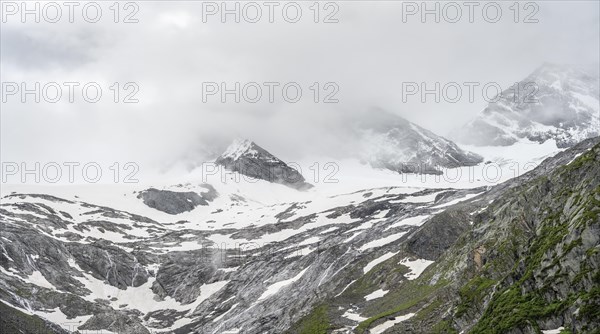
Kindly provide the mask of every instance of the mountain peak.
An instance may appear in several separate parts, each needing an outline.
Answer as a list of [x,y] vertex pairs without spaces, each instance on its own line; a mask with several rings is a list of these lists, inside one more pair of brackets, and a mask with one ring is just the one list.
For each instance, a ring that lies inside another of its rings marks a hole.
[[515,87],[505,90],[497,101],[490,102],[480,115],[456,132],[453,137],[462,143],[483,146],[509,146],[522,139],[543,143],[547,140],[554,139],[559,147],[569,147],[583,140],[600,134],[598,73],[581,66],[573,66],[545,63],[539,67]]
[[247,139],[235,139],[219,158],[216,159],[215,163],[231,171],[237,172],[243,175],[273,183],[282,184],[300,190],[312,189],[312,185],[306,182],[303,176],[295,169],[291,167],[281,160],[255,143]]
[[221,158],[230,158],[236,160],[241,156],[250,150],[253,146],[257,146],[255,143],[247,139],[236,138],[227,148],[221,156]]
[[451,141],[419,126],[395,114],[378,109],[369,113],[359,125],[359,134],[361,138],[361,147],[358,148],[362,158],[377,168],[384,168],[403,173],[442,174],[441,169],[476,165],[484,159],[473,153],[463,150]]

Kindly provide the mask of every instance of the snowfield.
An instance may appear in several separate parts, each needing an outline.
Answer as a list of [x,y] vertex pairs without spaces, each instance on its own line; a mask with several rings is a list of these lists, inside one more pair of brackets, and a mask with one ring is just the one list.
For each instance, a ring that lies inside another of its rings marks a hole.
[[[118,312],[133,311],[145,317],[141,324],[157,332],[166,332],[202,323],[211,333],[246,332],[248,321],[266,310],[278,311],[288,298],[302,298],[302,291],[312,291],[320,286],[337,285],[336,296],[350,289],[356,280],[334,283],[339,275],[349,269],[358,258],[363,259],[360,273],[366,274],[387,260],[408,267],[405,280],[416,280],[434,261],[410,257],[400,257],[402,241],[436,214],[449,207],[476,200],[487,188],[533,168],[544,158],[560,151],[552,141],[541,145],[522,141],[510,148],[468,148],[485,156],[485,161],[476,166],[444,170],[444,175],[398,174],[353,161],[338,161],[340,168],[335,177],[338,181],[329,183],[315,182],[313,188],[303,191],[261,180],[251,180],[231,172],[224,180],[219,174],[201,181],[201,171],[195,170],[177,183],[74,185],[3,185],[0,207],[5,213],[2,222],[8,226],[29,229],[55,242],[84,245],[93,249],[103,242],[126,254],[144,254],[143,262],[134,256],[130,264],[104,250],[102,256],[109,266],[99,275],[70,254],[64,264],[77,275],[67,286],[79,285],[81,299],[92,304],[102,300],[104,305]],[[186,212],[171,214],[150,207],[137,197],[149,187],[179,193],[208,194],[212,187],[218,196]],[[46,260],[44,253],[34,251],[25,258],[31,269],[0,268],[0,276],[55,293],[68,293],[44,264]],[[84,323],[93,318],[91,314],[70,319],[60,308],[40,310],[23,301],[18,310],[36,314],[58,324]],[[126,287],[117,287],[111,277],[116,265],[133,265],[131,277],[124,278]],[[9,249],[17,240],[4,233],[0,239],[1,251],[11,264],[19,261]],[[389,288],[381,287],[361,297],[366,304],[387,296]],[[358,308],[346,310],[343,316],[354,326],[365,319]],[[413,315],[409,314],[385,322],[371,329],[375,333],[380,333]],[[190,273],[186,274],[186,264],[179,268],[178,261],[189,262],[188,255],[205,258],[209,265],[198,266],[191,261]],[[180,294],[179,289],[192,288],[194,297]],[[173,312],[171,321],[163,322],[164,312]],[[333,255],[328,252],[342,246],[346,251]],[[174,281],[164,281],[165,271],[169,272]],[[227,153],[236,157],[240,152],[233,150]],[[406,211],[399,215],[398,208]]]

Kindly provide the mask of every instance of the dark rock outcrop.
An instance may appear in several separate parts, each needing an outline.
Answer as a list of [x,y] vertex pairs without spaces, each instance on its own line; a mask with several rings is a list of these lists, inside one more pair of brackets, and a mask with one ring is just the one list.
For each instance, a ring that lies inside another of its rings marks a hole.
[[143,191],[138,194],[137,198],[142,199],[144,203],[150,207],[173,215],[193,210],[195,208],[200,205],[207,206],[209,202],[215,199],[217,195],[216,191],[212,186],[204,185],[204,186],[208,187],[208,191],[200,194],[190,191],[186,192],[182,192],[166,190],[160,190],[153,188],[148,189]]

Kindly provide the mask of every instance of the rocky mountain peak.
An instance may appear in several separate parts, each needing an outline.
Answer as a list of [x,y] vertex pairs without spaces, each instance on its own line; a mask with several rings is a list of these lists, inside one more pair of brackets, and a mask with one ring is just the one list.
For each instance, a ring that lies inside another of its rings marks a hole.
[[402,173],[412,173],[441,174],[441,168],[451,168],[475,165],[483,161],[481,156],[463,150],[453,142],[419,126],[397,115],[378,109],[369,112],[369,117],[364,117],[362,122],[358,125],[362,144],[360,149],[362,158],[375,167],[385,168]]
[[235,139],[224,152],[222,155],[215,160],[216,164],[222,166],[228,170],[233,171],[252,178],[264,180],[269,182],[281,184],[300,190],[305,190],[312,187],[297,170],[293,168],[272,154],[248,139]]

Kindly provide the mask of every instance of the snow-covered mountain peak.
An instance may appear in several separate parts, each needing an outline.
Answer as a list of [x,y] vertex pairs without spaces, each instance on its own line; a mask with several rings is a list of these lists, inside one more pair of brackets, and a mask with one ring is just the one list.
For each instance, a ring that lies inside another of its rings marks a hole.
[[583,140],[600,134],[600,121],[599,76],[595,71],[580,67],[551,64],[543,64],[523,80],[506,90],[486,107],[479,116],[454,133],[453,138],[462,143],[483,146],[504,146],[511,145],[524,138],[541,143],[553,138],[559,147],[569,147]]
[[452,168],[476,165],[482,161],[482,157],[470,152],[464,151],[453,142],[435,134],[401,117],[378,109],[369,112],[369,117],[364,117],[358,127],[362,145],[359,149],[362,159],[367,161],[375,167],[385,168],[402,173],[413,173],[440,174],[442,168]]
[[250,150],[255,144],[251,141],[247,139],[236,138],[227,148],[221,156],[221,158],[230,158],[236,160],[245,153],[249,153],[256,154],[256,150]]
[[598,83],[597,81],[598,75],[593,73],[593,68],[588,68],[581,66],[570,65],[550,63],[544,63],[536,69],[526,78],[522,81],[534,81],[539,84],[550,85],[558,82],[563,83],[571,83],[584,82],[586,83],[585,87],[594,87],[598,88]]

